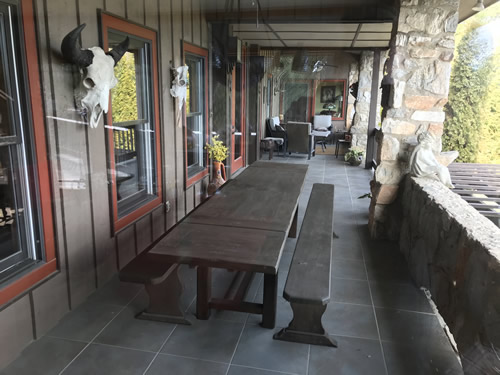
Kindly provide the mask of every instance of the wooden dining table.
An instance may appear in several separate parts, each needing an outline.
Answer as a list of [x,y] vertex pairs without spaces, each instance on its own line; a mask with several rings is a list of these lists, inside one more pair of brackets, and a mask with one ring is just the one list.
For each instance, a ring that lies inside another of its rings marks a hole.
[[[150,250],[150,253],[167,257],[169,261],[197,266],[197,319],[209,319],[210,309],[240,311],[263,315],[262,326],[268,328],[274,328],[275,324],[278,281],[278,269],[287,237],[297,237],[297,218],[299,197],[304,184],[308,166],[304,164],[295,164],[264,162],[255,162],[235,178],[231,180],[213,196],[196,209]],[[243,274],[264,273],[263,304],[247,302],[240,298],[226,299],[212,298],[211,294],[212,282],[212,267],[239,271]]]

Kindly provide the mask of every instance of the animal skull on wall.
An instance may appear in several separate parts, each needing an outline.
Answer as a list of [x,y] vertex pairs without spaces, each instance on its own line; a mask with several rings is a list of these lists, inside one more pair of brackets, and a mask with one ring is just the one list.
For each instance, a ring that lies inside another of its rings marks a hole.
[[187,88],[187,79],[188,81],[187,75],[189,67],[186,65],[175,68],[171,68],[174,78],[172,81],[172,86],[170,92],[173,97],[179,99],[178,103],[180,111],[184,102],[186,98]]
[[82,80],[75,89],[75,98],[77,106],[85,115],[89,116],[90,128],[97,128],[103,111],[107,114],[109,101],[109,90],[116,86],[118,82],[114,74],[114,67],[128,49],[129,41],[128,37],[112,50],[106,53],[99,47],[92,47],[88,49],[81,49],[78,40],[82,30],[87,24],[82,24],[67,34],[64,38],[61,45],[61,50],[65,59],[79,67]]

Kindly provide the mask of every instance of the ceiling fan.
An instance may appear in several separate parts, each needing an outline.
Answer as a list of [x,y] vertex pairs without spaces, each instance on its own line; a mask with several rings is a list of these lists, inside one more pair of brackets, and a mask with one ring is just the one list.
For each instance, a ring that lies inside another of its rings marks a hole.
[[326,62],[319,60],[314,64],[312,72],[314,73],[319,72],[326,66],[333,67],[335,67],[336,69],[337,66],[329,64],[326,63]]

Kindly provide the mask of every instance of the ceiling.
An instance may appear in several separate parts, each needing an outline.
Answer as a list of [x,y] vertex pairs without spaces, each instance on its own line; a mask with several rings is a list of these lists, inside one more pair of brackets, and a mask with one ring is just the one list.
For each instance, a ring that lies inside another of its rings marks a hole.
[[257,44],[263,47],[287,47],[292,48],[301,47],[334,48],[388,48],[391,36],[392,26],[392,22],[382,22],[380,23],[305,23],[296,24],[286,23],[252,24],[235,24],[231,25],[233,35],[250,44]]

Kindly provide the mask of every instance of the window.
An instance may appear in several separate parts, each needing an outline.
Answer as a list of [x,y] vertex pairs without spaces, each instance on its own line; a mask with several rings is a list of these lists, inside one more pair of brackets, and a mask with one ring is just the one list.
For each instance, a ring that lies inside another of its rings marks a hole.
[[189,186],[203,177],[208,174],[208,162],[207,155],[204,149],[205,144],[208,140],[208,123],[206,114],[207,110],[207,65],[208,51],[201,48],[184,43],[184,62],[188,67],[188,73],[187,88],[185,108],[185,137],[186,159],[186,186]]
[[[21,7],[18,1],[0,1],[0,281],[2,287],[0,295],[0,304],[4,303],[56,270],[49,183],[45,145],[45,138],[39,86],[38,69],[33,19],[22,19],[20,11]],[[22,5],[27,14],[32,14],[30,2],[26,1]],[[30,51],[30,55],[26,59],[24,40],[26,40],[26,51]],[[24,39],[22,20],[26,29]],[[37,112],[31,117],[31,110]],[[30,80],[31,87],[27,85]]]
[[103,13],[101,17],[104,30],[104,48],[111,50],[129,36],[129,48],[114,68],[118,83],[111,91],[111,107],[108,114],[107,123],[113,196],[115,229],[120,229],[161,203],[160,151],[159,138],[158,82],[156,40],[156,32]]

